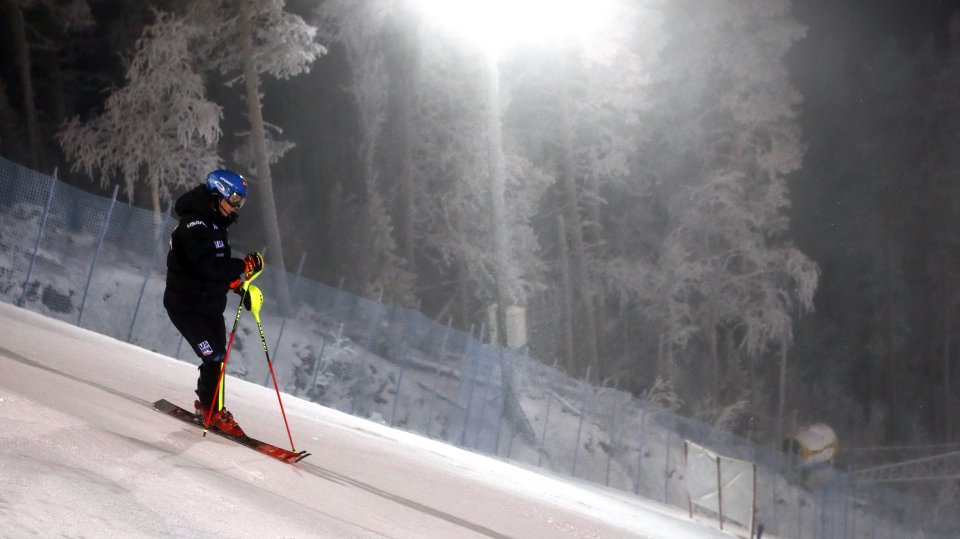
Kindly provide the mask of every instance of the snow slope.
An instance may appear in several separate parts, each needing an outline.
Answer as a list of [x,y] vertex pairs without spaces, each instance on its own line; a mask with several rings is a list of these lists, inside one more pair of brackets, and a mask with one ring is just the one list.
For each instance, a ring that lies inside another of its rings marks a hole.
[[[193,366],[0,302],[0,536],[143,537],[454,537],[595,538],[638,537],[671,539],[732,537],[708,523],[691,522],[683,512],[626,494],[525,469],[287,396],[284,401],[296,446],[314,454],[299,465],[284,464],[216,436],[201,437],[200,430],[154,411],[150,404],[161,397],[185,405],[191,402],[196,371]],[[228,405],[248,434],[281,445],[288,441],[274,391],[231,377],[227,384]]]

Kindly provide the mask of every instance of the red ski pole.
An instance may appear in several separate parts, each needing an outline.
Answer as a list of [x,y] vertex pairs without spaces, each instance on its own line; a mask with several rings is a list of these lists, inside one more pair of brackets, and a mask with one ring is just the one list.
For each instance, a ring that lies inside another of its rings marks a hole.
[[249,297],[244,299],[250,302],[247,306],[253,314],[259,330],[262,344],[279,403],[282,415],[291,445],[291,450],[296,452],[289,425],[282,402],[282,400],[274,370],[270,359],[267,345],[259,314],[263,299],[262,293],[256,286],[250,286]]

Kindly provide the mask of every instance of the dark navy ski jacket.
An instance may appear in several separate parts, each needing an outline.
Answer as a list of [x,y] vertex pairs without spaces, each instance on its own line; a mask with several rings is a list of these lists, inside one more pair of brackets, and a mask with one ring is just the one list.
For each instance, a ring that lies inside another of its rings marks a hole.
[[171,237],[171,248],[168,254],[166,287],[163,300],[164,307],[169,311],[221,316],[226,306],[227,294],[230,290],[229,283],[237,279],[245,271],[245,262],[241,259],[232,257],[226,229],[238,218],[235,213],[225,218],[216,211],[205,185],[201,185],[182,195],[176,202],[174,208],[180,222]]

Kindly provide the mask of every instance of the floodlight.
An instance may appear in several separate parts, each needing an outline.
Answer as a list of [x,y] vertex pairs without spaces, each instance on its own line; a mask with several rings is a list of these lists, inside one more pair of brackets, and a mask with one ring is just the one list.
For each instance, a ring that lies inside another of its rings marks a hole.
[[557,40],[585,38],[598,31],[602,23],[608,19],[613,10],[615,0],[594,0],[590,2],[571,0],[487,0],[483,1],[451,0],[412,0],[418,7],[426,19],[459,37],[494,51],[519,43],[540,43]]

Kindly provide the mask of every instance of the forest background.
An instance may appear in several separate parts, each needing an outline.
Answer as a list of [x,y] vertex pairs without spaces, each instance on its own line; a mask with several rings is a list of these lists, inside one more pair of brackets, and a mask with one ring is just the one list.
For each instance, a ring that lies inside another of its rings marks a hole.
[[960,191],[960,22],[943,3],[863,18],[867,3],[707,0],[622,2],[592,38],[523,43],[500,51],[459,40],[425,18],[413,3],[398,0],[244,1],[6,0],[0,9],[0,155],[106,195],[118,184],[129,202],[163,213],[175,198],[219,165],[248,175],[252,194],[233,233],[236,243],[266,246],[268,265],[293,270],[303,255],[302,275],[389,304],[416,308],[438,321],[504,342],[508,305],[525,307],[529,354],[591,381],[631,391],[667,408],[761,441],[776,441],[792,426],[827,421],[847,446],[952,444],[960,435],[956,331],[960,310],[956,279]]

